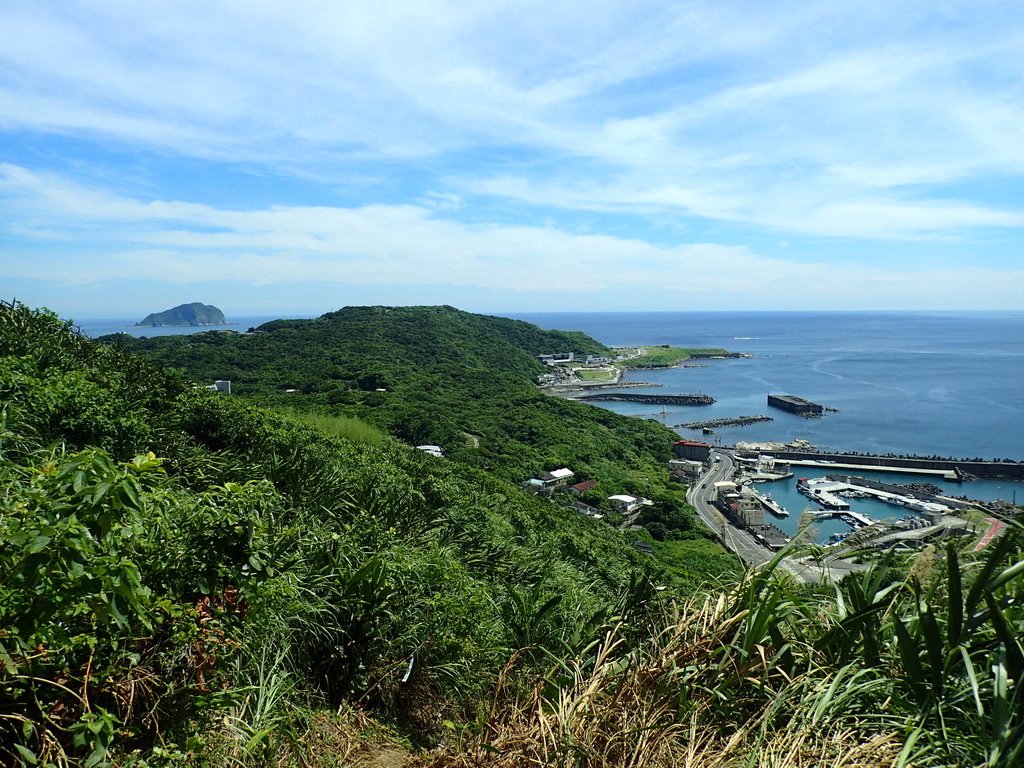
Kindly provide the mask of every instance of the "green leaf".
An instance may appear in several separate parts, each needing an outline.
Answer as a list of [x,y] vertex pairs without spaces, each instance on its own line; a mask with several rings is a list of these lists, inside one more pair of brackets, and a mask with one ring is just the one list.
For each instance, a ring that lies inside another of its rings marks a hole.
[[1008,668],[1009,677],[1013,680],[1019,681],[1024,670],[1024,654],[1021,647],[1019,636],[1010,625],[995,599],[991,594],[986,593],[985,598],[989,608],[989,615],[996,633],[1002,644],[1005,655],[1005,663]]
[[21,744],[14,744],[15,749],[26,763],[33,766],[38,764],[38,758],[34,752]]
[[950,647],[960,644],[963,627],[963,600],[961,576],[959,560],[954,544],[950,544],[947,548],[947,571],[948,617],[947,634]]
[[101,499],[108,493],[113,486],[113,483],[109,481],[101,481],[94,486],[91,502],[94,505],[98,504]]
[[897,615],[893,620],[893,628],[896,635],[905,675],[920,703],[924,704],[926,687],[927,683],[918,653],[918,648],[902,620]]

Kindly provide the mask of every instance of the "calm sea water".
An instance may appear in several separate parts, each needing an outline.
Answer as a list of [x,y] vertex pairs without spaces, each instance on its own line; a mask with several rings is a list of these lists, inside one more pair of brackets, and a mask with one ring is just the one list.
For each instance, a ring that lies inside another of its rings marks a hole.
[[[715,435],[728,445],[738,440],[790,440],[801,437],[821,446],[838,449],[963,457],[1024,459],[1024,316],[1024,312],[995,314],[757,313],[524,314],[517,316],[548,329],[581,330],[608,345],[661,344],[689,347],[718,347],[752,354],[754,358],[708,361],[705,367],[631,372],[625,379],[663,384],[655,393],[707,393],[716,399],[714,406],[669,408],[665,421],[670,424],[744,415],[770,415],[774,422],[717,430]],[[814,421],[766,407],[768,393],[794,394],[839,410]],[[616,403],[607,406],[622,413],[641,415],[651,407]]]

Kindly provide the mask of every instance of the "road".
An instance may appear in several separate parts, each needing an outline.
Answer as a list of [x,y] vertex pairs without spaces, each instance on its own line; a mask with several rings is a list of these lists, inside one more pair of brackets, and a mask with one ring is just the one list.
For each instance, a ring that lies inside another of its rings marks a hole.
[[[705,524],[720,536],[727,549],[737,555],[745,565],[757,568],[762,567],[772,560],[775,554],[763,546],[748,532],[734,527],[713,504],[716,494],[714,483],[731,480],[735,472],[735,463],[731,455],[723,451],[712,452],[713,464],[687,492],[687,498]],[[862,566],[840,560],[830,560],[819,564],[807,559],[784,557],[777,566],[807,583],[820,583],[837,579],[854,570],[860,570]]]

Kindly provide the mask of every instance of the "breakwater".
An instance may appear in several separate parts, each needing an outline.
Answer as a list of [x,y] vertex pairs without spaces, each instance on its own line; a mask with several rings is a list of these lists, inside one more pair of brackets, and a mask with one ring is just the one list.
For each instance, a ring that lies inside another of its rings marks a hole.
[[574,399],[593,401],[622,402],[633,402],[660,405],[703,406],[710,405],[715,402],[714,398],[705,394],[655,395],[624,393],[598,393],[578,396]]
[[999,477],[1024,481],[1024,462],[993,461],[907,456],[887,456],[870,454],[782,450],[772,450],[772,455],[778,459],[824,461],[845,465],[862,467],[866,469],[883,466],[888,467],[931,470],[956,473],[965,479],[971,477]]
[[824,406],[794,395],[779,395],[767,394],[767,406],[778,408],[807,418],[817,418],[821,416],[825,410]]
[[969,502],[955,501],[945,496],[940,493],[935,493],[912,489],[906,485],[900,485],[881,482],[857,476],[843,475],[829,475],[827,478],[846,483],[850,485],[871,490],[894,497],[914,499],[921,502],[939,504],[956,509],[964,509],[969,508],[974,505]]
[[705,421],[692,422],[673,425],[677,428],[696,429],[713,429],[732,426],[743,426],[756,423],[773,421],[773,417],[760,415],[758,416],[743,416],[731,418],[722,418]]

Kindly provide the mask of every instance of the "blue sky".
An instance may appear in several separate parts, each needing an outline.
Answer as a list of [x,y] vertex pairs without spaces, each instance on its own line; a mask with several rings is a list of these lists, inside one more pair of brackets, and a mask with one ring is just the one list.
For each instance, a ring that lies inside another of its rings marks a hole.
[[1024,4],[1017,2],[600,2],[92,2],[0,2],[0,292],[72,317],[133,317],[188,301],[212,302],[230,314],[314,314],[349,304],[449,303],[474,311],[777,309],[1024,309]]

